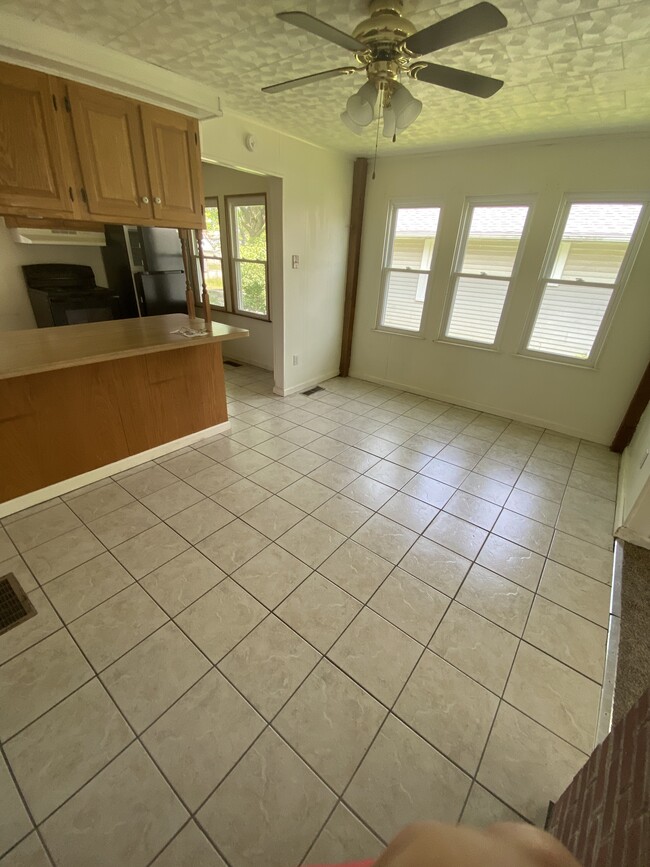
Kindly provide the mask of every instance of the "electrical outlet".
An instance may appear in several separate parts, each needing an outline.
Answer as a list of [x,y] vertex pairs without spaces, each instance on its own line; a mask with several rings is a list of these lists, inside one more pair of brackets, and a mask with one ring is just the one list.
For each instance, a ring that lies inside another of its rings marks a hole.
[[298,355],[293,355],[293,366],[298,366],[299,362],[299,358]]
[[298,269],[300,264],[300,259],[299,255],[294,254],[291,259],[292,263],[292,268],[294,269]]

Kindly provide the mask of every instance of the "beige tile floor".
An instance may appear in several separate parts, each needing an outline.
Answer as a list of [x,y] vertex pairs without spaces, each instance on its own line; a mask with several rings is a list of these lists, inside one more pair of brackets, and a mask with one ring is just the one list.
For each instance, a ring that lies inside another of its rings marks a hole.
[[420,817],[478,823],[513,816],[542,824],[549,800],[559,795],[593,746],[605,652],[617,459],[602,446],[357,380],[331,380],[315,396],[274,397],[270,374],[245,366],[227,369],[232,431],[3,520],[0,535],[0,573],[16,572],[39,614],[0,638],[0,861],[3,867],[115,865],[275,867],[373,857],[401,825]]

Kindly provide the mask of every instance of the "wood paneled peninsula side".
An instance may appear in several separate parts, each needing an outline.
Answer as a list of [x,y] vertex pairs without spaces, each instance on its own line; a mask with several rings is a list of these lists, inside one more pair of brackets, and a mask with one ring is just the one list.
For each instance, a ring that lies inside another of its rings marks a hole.
[[[221,342],[248,337],[248,330],[190,319],[184,313],[0,333],[0,503],[135,455],[227,421],[227,413]],[[185,327],[204,332],[198,337],[185,337],[180,331]]]

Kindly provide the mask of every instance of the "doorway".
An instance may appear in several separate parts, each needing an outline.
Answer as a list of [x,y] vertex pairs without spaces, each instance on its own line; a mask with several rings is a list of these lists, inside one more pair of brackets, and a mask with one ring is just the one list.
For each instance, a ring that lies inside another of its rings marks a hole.
[[277,386],[283,378],[277,362],[282,358],[281,321],[282,240],[281,235],[281,179],[215,164],[203,162],[203,177],[205,194],[206,226],[203,237],[206,283],[211,302],[213,320],[249,330],[250,336],[247,340],[223,343],[224,359],[249,364],[273,372]]

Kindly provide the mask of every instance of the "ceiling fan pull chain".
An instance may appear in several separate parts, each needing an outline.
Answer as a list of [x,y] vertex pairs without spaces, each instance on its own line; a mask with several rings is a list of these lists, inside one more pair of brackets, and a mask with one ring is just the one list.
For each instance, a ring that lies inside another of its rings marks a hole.
[[377,120],[376,137],[374,153],[373,168],[371,179],[375,181],[376,175],[376,167],[378,147],[379,132],[383,111],[383,93],[384,87],[382,82],[379,87],[379,101],[378,99],[379,109],[377,115]]

